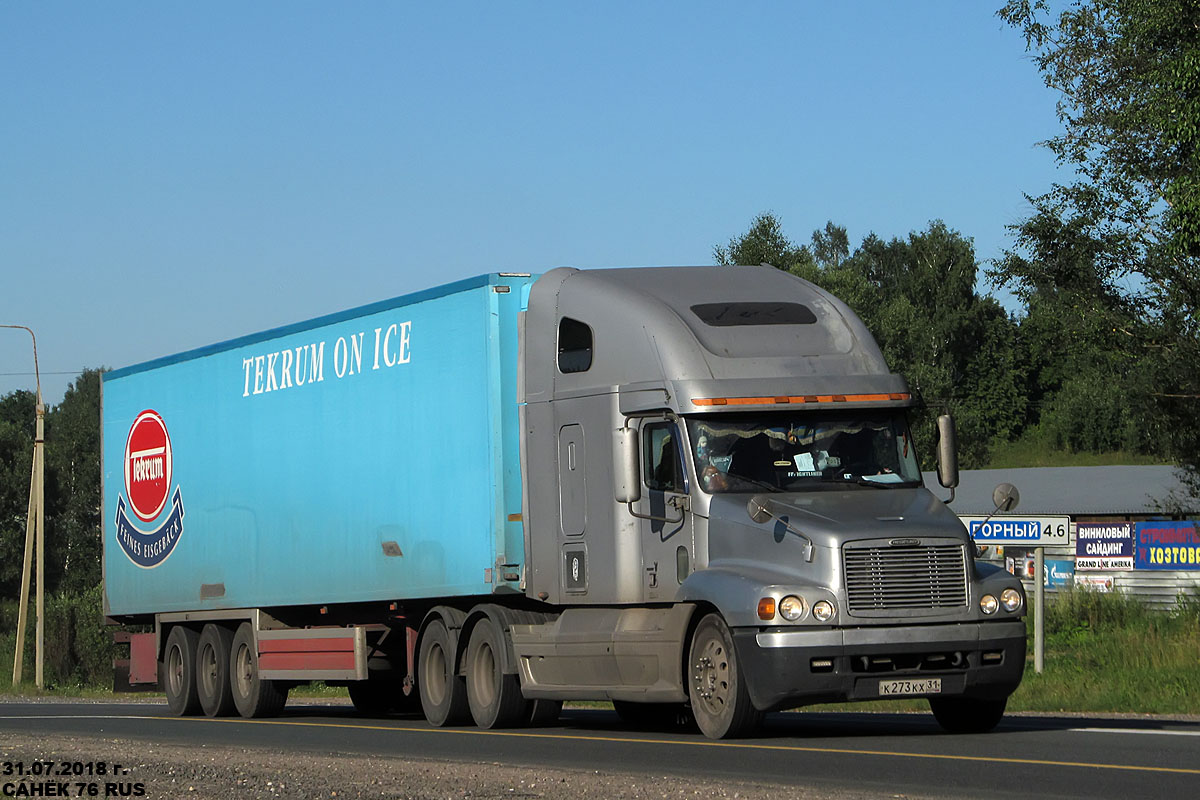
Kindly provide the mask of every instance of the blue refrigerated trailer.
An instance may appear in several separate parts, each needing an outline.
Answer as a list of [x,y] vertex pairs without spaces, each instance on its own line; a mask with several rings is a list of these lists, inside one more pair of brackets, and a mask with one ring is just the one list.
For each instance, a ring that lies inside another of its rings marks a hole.
[[[161,683],[173,712],[262,716],[278,712],[295,683],[317,679],[347,685],[356,707],[375,712],[418,709],[438,726],[470,718],[485,728],[552,719],[565,699],[608,699],[629,720],[688,711],[709,737],[745,735],[766,711],[826,700],[921,696],[950,730],[986,730],[997,723],[1024,667],[1024,599],[1019,580],[975,562],[969,538],[955,516],[922,483],[905,414],[918,402],[850,308],[810,283],[769,267],[697,267],[487,275],[111,372],[104,376],[102,405],[105,611],[114,622],[153,627],[131,635],[130,682]],[[952,425],[942,424],[941,482],[954,486]]]
[[[120,617],[150,613],[328,604],[491,593],[522,561],[521,507],[516,393],[517,313],[530,277],[487,276],[109,373],[104,378],[104,491],[107,526],[105,564],[107,613]],[[449,493],[454,502],[430,502]]]

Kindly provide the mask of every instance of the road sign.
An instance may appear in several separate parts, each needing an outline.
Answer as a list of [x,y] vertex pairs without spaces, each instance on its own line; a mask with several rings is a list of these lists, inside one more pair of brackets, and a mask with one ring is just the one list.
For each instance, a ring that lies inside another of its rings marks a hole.
[[1033,516],[995,515],[989,519],[985,516],[960,516],[959,518],[977,544],[1022,544],[1034,546],[1068,545],[1069,541],[1069,530],[1070,518],[1066,516]]

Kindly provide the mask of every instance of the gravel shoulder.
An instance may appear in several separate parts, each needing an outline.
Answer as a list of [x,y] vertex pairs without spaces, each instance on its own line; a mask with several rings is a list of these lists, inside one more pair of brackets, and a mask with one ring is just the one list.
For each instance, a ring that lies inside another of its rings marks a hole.
[[76,784],[84,784],[83,796],[89,796],[94,785],[98,796],[139,796],[151,798],[204,800],[282,798],[406,798],[434,800],[464,798],[544,798],[642,800],[653,798],[735,798],[739,800],[778,800],[783,797],[811,800],[860,800],[877,795],[809,790],[798,786],[761,783],[694,781],[675,777],[601,771],[516,768],[493,763],[467,763],[344,755],[319,756],[294,754],[279,750],[224,747],[185,747],[114,738],[0,733],[0,762],[64,761],[121,766],[127,772],[121,776],[0,778],[5,796],[33,796],[33,785],[66,782],[69,796],[78,796]]
[[[33,784],[42,784],[41,796],[52,782],[66,782],[69,796],[138,796],[152,798],[386,798],[614,798],[618,800],[646,800],[650,798],[736,798],[740,800],[777,800],[782,797],[810,800],[857,800],[876,797],[901,798],[914,796],[818,790],[792,784],[693,780],[680,777],[614,771],[515,767],[489,762],[478,763],[334,753],[326,755],[298,754],[279,749],[170,745],[102,735],[17,734],[0,732],[0,791],[6,796],[36,796]],[[74,762],[122,766],[128,773],[120,776],[19,777],[2,774],[4,762],[32,763],[36,761]],[[162,703],[161,698],[124,696],[113,698],[75,699],[8,696],[0,696],[0,702],[89,703],[133,702]],[[1197,720],[1189,715],[1102,714],[1078,714],[1095,719]],[[344,698],[302,698],[303,705],[345,705]],[[1078,716],[1067,712],[1018,714],[1013,716]]]

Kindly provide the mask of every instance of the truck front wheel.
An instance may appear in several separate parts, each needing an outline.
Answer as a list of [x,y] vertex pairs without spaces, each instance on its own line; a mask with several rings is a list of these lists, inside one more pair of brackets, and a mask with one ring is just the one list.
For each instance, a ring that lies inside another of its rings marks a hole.
[[427,625],[421,640],[418,667],[418,685],[423,713],[430,723],[439,727],[465,722],[469,712],[465,685],[463,679],[456,674],[454,666],[454,651],[445,624],[439,619],[435,619]]
[[239,627],[233,639],[229,664],[230,682],[234,703],[239,714],[246,718],[256,718],[276,716],[281,712],[287,701],[288,688],[280,688],[280,681],[260,679],[258,667],[258,655],[253,626],[250,622],[244,622]]
[[694,632],[689,654],[687,675],[691,707],[698,726],[705,735],[713,739],[735,738],[747,735],[760,723],[763,714],[753,707],[737,658],[730,631],[721,617],[715,613],[704,616]]
[[1005,713],[1007,698],[997,700],[957,697],[929,698],[930,706],[936,720],[943,729],[951,733],[987,733],[996,727]]
[[159,665],[159,683],[165,693],[170,711],[177,716],[188,716],[197,714],[200,708],[196,685],[196,655],[199,636],[194,630],[177,624],[171,630],[168,636],[163,660]]

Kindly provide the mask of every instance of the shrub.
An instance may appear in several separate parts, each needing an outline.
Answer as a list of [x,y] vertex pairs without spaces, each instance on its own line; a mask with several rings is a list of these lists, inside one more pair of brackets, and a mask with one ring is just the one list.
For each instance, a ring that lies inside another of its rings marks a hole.
[[[43,677],[47,688],[59,688],[67,686],[104,688],[111,687],[113,674],[112,662],[117,650],[112,638],[113,629],[103,625],[102,588],[98,585],[82,592],[66,592],[45,596]],[[0,604],[0,658],[7,665],[13,664],[19,603],[11,600]],[[28,611],[22,670],[23,681],[32,683],[35,678],[36,618],[35,605],[31,598]]]

